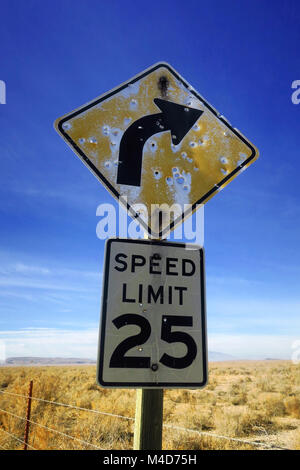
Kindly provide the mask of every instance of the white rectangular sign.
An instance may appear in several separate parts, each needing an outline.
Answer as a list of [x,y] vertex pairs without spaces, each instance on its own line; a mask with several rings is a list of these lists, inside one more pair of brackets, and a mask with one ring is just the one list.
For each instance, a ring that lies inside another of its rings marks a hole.
[[204,249],[195,245],[162,241],[155,241],[120,239],[108,239],[106,246],[106,251],[99,346],[98,371],[97,375],[99,384],[104,387],[161,388],[199,388],[205,386],[207,379],[206,314],[205,295]]

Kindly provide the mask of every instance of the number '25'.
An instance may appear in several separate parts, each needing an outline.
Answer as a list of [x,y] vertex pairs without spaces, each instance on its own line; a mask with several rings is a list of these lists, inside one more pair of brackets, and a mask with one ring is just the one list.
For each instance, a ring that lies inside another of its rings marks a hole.
[[[148,320],[140,315],[127,313],[120,316],[113,320],[113,324],[119,329],[127,325],[135,325],[139,326],[141,331],[137,335],[131,336],[122,341],[116,348],[111,356],[110,365],[111,368],[150,368],[151,357],[124,356],[126,352],[134,347],[142,345],[149,339],[151,332],[151,326]],[[168,343],[182,343],[186,345],[187,349],[186,355],[180,358],[171,356],[165,353],[161,357],[159,362],[170,368],[179,369],[183,369],[191,365],[197,354],[197,347],[193,338],[187,333],[178,331],[172,332],[172,326],[177,326],[193,327],[193,318],[189,316],[162,315],[161,339]]]

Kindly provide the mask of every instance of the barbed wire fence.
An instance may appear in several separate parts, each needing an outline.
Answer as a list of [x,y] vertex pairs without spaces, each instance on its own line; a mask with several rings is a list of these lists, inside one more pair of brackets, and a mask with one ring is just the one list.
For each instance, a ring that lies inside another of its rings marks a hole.
[[[217,434],[210,432],[182,427],[172,423],[163,423],[164,428],[182,432],[204,436],[214,439],[220,439],[235,442],[252,446],[255,448],[262,448],[272,450],[291,450],[287,448],[279,446],[270,443],[260,442],[248,439],[244,439]],[[135,418],[103,411],[92,409],[55,401],[48,400],[23,394],[10,392],[4,390],[0,390],[0,394],[16,397],[57,406],[63,407],[94,414],[111,417],[128,421],[134,422]],[[26,418],[23,417],[4,409],[0,408],[0,412],[22,421],[27,425],[32,425],[63,437],[71,440],[88,448],[92,448],[98,450],[113,450],[111,449],[105,449],[88,441],[71,435],[54,428],[45,425],[32,420],[27,414]],[[4,429],[0,426],[0,431],[5,433],[8,436],[14,439],[19,443],[25,446],[23,447],[24,451],[26,446],[32,450],[47,450],[45,449],[38,449],[30,444],[28,442],[28,434],[26,443],[26,432],[23,439]],[[0,448],[4,450],[10,450],[1,444],[0,443]]]

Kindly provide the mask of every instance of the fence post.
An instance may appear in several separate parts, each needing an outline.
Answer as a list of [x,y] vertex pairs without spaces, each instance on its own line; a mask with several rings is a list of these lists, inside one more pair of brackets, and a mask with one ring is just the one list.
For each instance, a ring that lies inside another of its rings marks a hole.
[[29,435],[30,421],[29,423],[31,412],[32,393],[33,385],[33,380],[31,380],[29,386],[28,399],[27,404],[26,421],[25,428],[24,441],[24,445],[23,450],[27,450],[28,444]]

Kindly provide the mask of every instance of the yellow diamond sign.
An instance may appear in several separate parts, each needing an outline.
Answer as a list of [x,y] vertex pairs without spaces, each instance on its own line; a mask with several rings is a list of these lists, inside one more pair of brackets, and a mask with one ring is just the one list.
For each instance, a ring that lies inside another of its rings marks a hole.
[[257,159],[258,151],[249,141],[209,104],[167,63],[158,63],[116,88],[57,120],[55,124],[56,129],[81,159],[114,196],[126,207],[131,215],[136,218],[152,237],[164,236],[185,218],[225,186],[242,171]]

